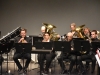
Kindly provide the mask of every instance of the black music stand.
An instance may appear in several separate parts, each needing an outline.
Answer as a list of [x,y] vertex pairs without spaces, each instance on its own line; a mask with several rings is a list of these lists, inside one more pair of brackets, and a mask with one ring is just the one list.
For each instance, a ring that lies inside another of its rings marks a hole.
[[[31,43],[15,43],[16,54],[17,53],[30,53],[31,55],[32,45]],[[24,57],[23,59],[23,66],[24,68]],[[24,70],[23,68],[23,72],[24,72]],[[23,74],[24,75],[24,73]]]
[[79,53],[82,49],[82,47],[80,39],[77,38],[77,40],[74,39],[73,41],[74,45],[74,49],[76,53],[76,71],[77,69],[77,55],[80,55],[80,53]]
[[[3,46],[0,42],[0,54],[2,58],[2,54],[5,52],[3,51],[5,47],[3,47]],[[0,75],[4,74],[2,72],[2,62],[4,61],[1,61],[0,65],[1,63],[1,71]]]
[[81,45],[82,49],[81,51],[90,51],[90,45],[89,41],[81,41]]
[[[36,50],[41,50],[42,51],[42,50],[45,50],[45,51],[51,51],[52,50],[53,46],[52,46],[52,42],[37,42],[35,43]],[[43,53],[43,52],[40,52],[39,54],[49,54],[45,52]],[[41,74],[41,66],[42,64],[40,64],[40,75],[43,75]],[[41,57],[41,56],[40,57]],[[40,59],[41,59],[41,58]]]
[[100,49],[100,42],[91,42],[92,48],[92,50],[95,54],[96,52],[96,51],[99,47]]
[[[99,47],[100,49],[100,42],[91,42],[92,46],[92,50],[95,54],[97,50]],[[98,75],[100,75],[100,68],[98,64]]]
[[33,42],[32,40],[33,44],[34,48],[36,46],[36,42],[42,42],[43,38],[44,37],[33,36]]
[[[67,41],[54,41],[54,43],[53,43],[53,47],[55,51],[62,51],[63,53],[69,53],[71,51],[71,45],[70,42],[67,42]],[[63,60],[63,57],[62,57],[62,60]],[[62,55],[62,56],[64,56]]]

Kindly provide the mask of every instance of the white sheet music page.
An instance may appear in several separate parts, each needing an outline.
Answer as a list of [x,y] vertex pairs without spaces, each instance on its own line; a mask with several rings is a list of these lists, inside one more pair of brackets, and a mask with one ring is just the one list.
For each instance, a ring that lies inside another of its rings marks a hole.
[[99,65],[100,68],[100,59],[97,53],[95,56],[97,61]]

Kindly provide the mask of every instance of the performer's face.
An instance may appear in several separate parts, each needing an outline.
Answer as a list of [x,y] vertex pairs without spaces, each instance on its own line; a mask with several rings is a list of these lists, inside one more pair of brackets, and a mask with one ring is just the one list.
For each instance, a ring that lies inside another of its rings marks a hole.
[[72,26],[70,27],[73,32],[76,28],[75,26],[74,26]]
[[68,41],[72,40],[73,36],[72,37],[72,33],[68,33],[67,35],[67,39]]
[[43,26],[42,28],[41,26],[41,32],[44,33],[45,33],[45,29],[47,29]]
[[25,31],[21,31],[21,33],[20,34],[23,39],[26,35],[26,32]]
[[48,40],[50,38],[49,34],[44,34],[44,39]]
[[90,33],[89,32],[89,30],[88,29],[84,29],[84,34]]
[[91,38],[97,38],[97,34],[95,32],[91,32]]

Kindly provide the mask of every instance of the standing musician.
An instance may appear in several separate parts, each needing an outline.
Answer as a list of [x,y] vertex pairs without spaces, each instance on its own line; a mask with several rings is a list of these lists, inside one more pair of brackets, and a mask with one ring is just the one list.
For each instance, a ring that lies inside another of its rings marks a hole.
[[[86,59],[91,59],[92,61],[92,68],[91,73],[93,73],[95,69],[96,60],[95,55],[95,54],[92,50],[90,51],[85,54],[81,56],[81,59],[82,61]],[[97,31],[96,30],[92,30],[91,33],[91,37],[90,41],[92,42],[96,42],[100,41],[97,37]]]
[[66,59],[70,59],[71,62],[70,65],[68,72],[69,74],[71,72],[76,60],[76,55],[73,54],[74,50],[73,52],[73,44],[72,38],[73,40],[73,35],[70,31],[67,35],[67,39],[64,41],[69,41],[71,44],[72,48],[71,49],[72,51],[69,53],[64,53],[62,52],[58,58],[58,61],[61,67],[62,71],[61,73],[64,74],[66,72],[65,67],[63,60]]
[[71,29],[71,31],[69,31],[73,34],[73,38],[79,38],[80,37],[78,32],[76,30],[76,24],[75,23],[71,23],[70,27]]
[[[25,73],[26,71],[27,73],[27,69],[29,64],[31,60],[31,54],[29,53],[17,53],[15,52],[13,59],[16,64],[18,67],[18,71],[19,73],[22,69],[22,67],[19,61],[18,60],[19,58],[24,57],[26,60],[27,58],[25,65],[24,69],[23,67]],[[31,43],[31,39],[28,37],[26,37],[27,30],[25,29],[21,29],[20,33],[20,37],[15,38],[15,43]]]
[[[39,66],[41,63],[41,67],[40,67],[42,71],[40,72],[47,74],[48,74],[48,72],[50,65],[52,61],[55,57],[56,56],[55,51],[53,51],[49,54],[38,54],[38,60]],[[54,41],[50,40],[50,34],[47,32],[46,31],[43,35],[43,39],[44,38],[42,42],[52,42]],[[46,66],[44,70],[44,67],[44,60],[46,60]]]

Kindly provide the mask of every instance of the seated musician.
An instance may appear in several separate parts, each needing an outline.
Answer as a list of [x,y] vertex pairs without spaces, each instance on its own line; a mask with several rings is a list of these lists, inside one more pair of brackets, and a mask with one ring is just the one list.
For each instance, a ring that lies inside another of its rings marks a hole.
[[[21,70],[24,69],[24,72],[27,72],[27,69],[29,64],[31,60],[31,54],[29,53],[16,53],[16,51],[13,57],[14,62],[15,62],[18,67],[18,72],[21,72]],[[21,29],[20,33],[20,37],[15,38],[15,43],[31,43],[31,39],[28,37],[26,37],[26,33],[27,33],[26,29]],[[22,67],[19,61],[18,60],[19,58],[23,58],[22,57],[26,59],[27,59],[25,65],[25,67],[23,68]]]
[[89,28],[84,28],[83,31],[84,38],[87,40],[89,40],[91,36],[91,32],[90,32]]
[[[81,60],[91,59],[92,61],[92,68],[91,73],[93,73],[95,69],[96,60],[95,55],[95,54],[92,50],[90,51],[85,54],[81,56]],[[91,40],[89,41],[94,42],[98,42],[99,41],[97,37],[97,31],[96,30],[92,30],[91,35]],[[88,64],[87,65],[88,67]]]
[[[64,74],[66,72],[65,67],[63,60],[66,59],[70,59],[71,62],[70,65],[68,72],[69,74],[71,72],[76,60],[76,55],[73,54],[74,51],[73,50],[73,48],[71,49],[72,51],[69,53],[65,53],[61,52],[60,56],[58,57],[58,61],[61,67],[62,71],[61,73]],[[72,43],[73,35],[70,31],[67,35],[67,39],[64,41],[69,41],[70,42],[72,47],[73,47],[73,42]]]
[[76,24],[75,23],[71,23],[70,27],[71,29],[71,31],[69,31],[73,34],[73,38],[79,38],[80,37],[76,30]]
[[[47,31],[46,26],[42,26],[41,28],[41,32],[43,32],[39,35],[42,36],[43,36],[43,35],[46,31],[46,29]],[[55,36],[59,39],[60,39],[60,35],[58,34]],[[54,38],[55,35],[53,34],[52,38]],[[50,34],[51,34],[51,33],[50,32]],[[53,39],[53,41],[54,41],[54,40]]]
[[[56,56],[55,51],[53,51],[49,54],[38,54],[38,62],[40,66],[41,64],[41,67],[40,67],[42,71],[40,72],[47,74],[48,74],[49,68],[52,61],[55,57]],[[43,39],[44,38],[42,42],[52,42],[50,39],[50,34],[47,32],[46,31],[43,35]],[[44,60],[46,60],[46,65],[44,70],[44,68]]]

